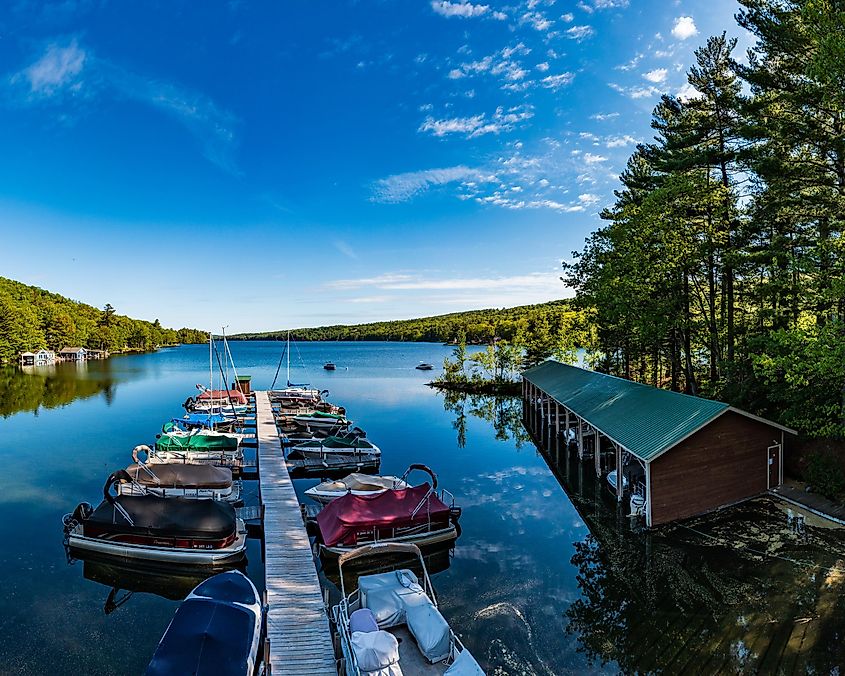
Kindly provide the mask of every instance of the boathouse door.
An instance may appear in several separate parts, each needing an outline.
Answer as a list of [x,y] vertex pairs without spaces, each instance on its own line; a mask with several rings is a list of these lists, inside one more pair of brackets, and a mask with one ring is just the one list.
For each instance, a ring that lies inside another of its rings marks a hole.
[[780,466],[781,444],[774,444],[768,448],[768,488],[773,488],[780,485]]

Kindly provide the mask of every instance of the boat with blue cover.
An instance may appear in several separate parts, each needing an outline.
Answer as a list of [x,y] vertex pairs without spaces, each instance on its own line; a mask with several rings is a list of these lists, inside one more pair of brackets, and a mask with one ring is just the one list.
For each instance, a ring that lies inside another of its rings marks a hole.
[[165,632],[145,672],[146,676],[180,676],[188,674],[199,676],[250,676],[254,674],[261,640],[262,610],[257,590],[251,581],[240,571],[229,571],[209,578],[197,586],[180,605]]

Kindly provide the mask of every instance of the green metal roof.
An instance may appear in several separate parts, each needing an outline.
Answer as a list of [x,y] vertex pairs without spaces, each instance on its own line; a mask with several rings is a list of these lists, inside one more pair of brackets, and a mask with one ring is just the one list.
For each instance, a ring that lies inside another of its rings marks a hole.
[[251,380],[252,376],[250,375],[240,375],[235,379],[238,381],[247,381]]
[[728,404],[661,389],[620,378],[551,361],[546,361],[524,372],[523,377],[630,452],[645,461],[650,461],[685,438],[729,408]]

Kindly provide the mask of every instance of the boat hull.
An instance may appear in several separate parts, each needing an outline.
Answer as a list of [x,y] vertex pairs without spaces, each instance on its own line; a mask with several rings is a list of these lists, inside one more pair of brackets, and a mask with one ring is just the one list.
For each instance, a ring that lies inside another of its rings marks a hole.
[[82,525],[78,525],[69,533],[67,542],[70,549],[92,553],[118,561],[144,561],[177,565],[209,567],[220,567],[240,561],[245,557],[247,534],[245,524],[238,518],[237,525],[237,535],[235,541],[225,547],[217,549],[187,549],[121,542],[100,538],[83,536]]
[[126,483],[118,484],[117,489],[118,495],[142,496],[150,493],[164,497],[182,497],[192,499],[210,499],[221,500],[231,503],[239,502],[241,495],[241,481],[235,481],[229,489],[166,487],[139,485]]
[[414,544],[421,548],[432,546],[456,540],[459,534],[456,526],[450,522],[448,527],[439,530],[416,533],[390,538],[381,538],[375,541],[362,541],[352,545],[342,545],[328,546],[320,543],[320,553],[327,558],[336,558],[346,552],[352,551],[362,546],[376,542],[407,543]]

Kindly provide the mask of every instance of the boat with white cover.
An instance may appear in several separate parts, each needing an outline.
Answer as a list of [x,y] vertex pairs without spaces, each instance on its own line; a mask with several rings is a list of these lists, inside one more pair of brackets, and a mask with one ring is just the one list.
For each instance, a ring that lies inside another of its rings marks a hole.
[[228,571],[209,578],[198,585],[180,605],[161,639],[145,672],[145,676],[181,676],[187,674],[198,676],[253,676],[258,658],[263,611],[258,592],[252,582],[241,571]]
[[[332,617],[337,628],[346,676],[386,676],[415,675],[484,676],[485,672],[464,646],[438,608],[437,600],[420,549],[412,544],[376,544],[358,548],[342,555],[339,561],[342,600],[332,610]],[[418,556],[422,574],[421,579],[409,568],[358,576],[356,589],[347,594],[343,572],[343,565],[368,556],[383,556],[388,553],[406,553]]]
[[112,495],[110,488],[119,481],[132,480],[124,469],[110,475],[103,488],[103,501],[95,508],[88,503],[80,503],[74,511],[63,518],[68,546],[71,552],[80,550],[125,561],[144,561],[179,565],[212,567],[226,565],[245,558],[247,533],[244,522],[238,518],[231,504],[216,500],[198,500],[181,497],[165,498],[149,494],[141,496],[127,495]]
[[161,497],[182,497],[194,499],[213,499],[236,503],[240,501],[241,489],[241,481],[233,480],[231,468],[202,464],[166,463],[149,465],[143,462],[136,462],[125,469],[131,480],[121,480],[116,485],[117,495],[157,495]]
[[358,496],[367,496],[380,494],[389,489],[398,488],[407,488],[408,484],[401,477],[391,476],[370,475],[359,473],[352,473],[341,479],[325,481],[304,491],[304,494],[316,502],[324,505],[348,493]]

